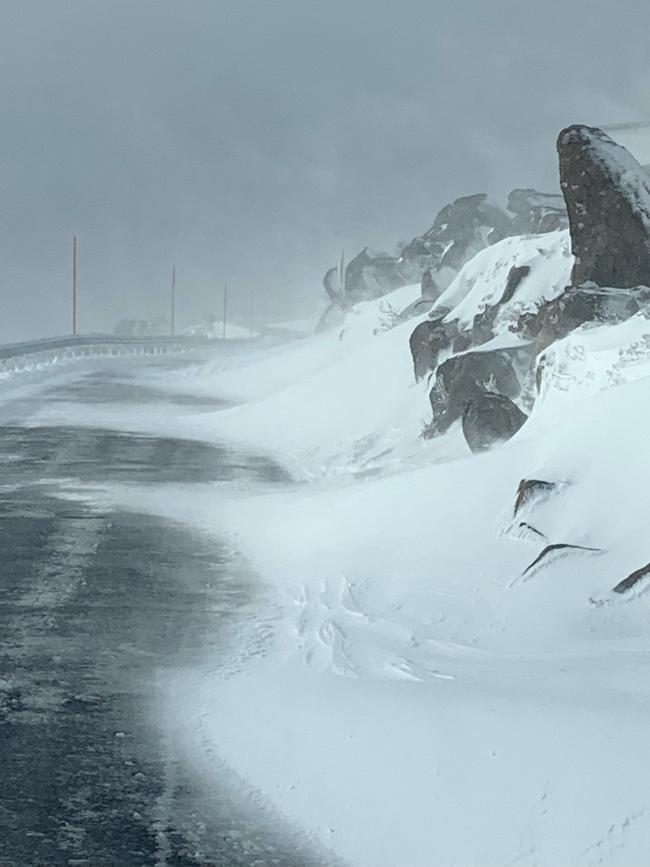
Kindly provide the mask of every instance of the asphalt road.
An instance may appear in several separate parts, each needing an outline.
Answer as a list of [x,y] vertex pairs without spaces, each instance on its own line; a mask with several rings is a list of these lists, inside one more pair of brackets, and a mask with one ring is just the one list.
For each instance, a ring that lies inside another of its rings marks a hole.
[[[259,582],[218,542],[152,516],[93,508],[62,497],[59,480],[74,478],[84,482],[116,480],[150,485],[245,479],[265,485],[286,481],[283,470],[265,458],[235,454],[196,442],[76,427],[26,426],[31,404],[22,398],[16,418],[0,427],[0,867],[55,867],[59,865],[189,867],[220,865],[303,867],[328,863],[297,832],[287,827],[224,771],[223,780],[197,780],[160,719],[160,686],[168,672],[220,657],[227,661],[243,619],[253,617],[260,592]],[[41,390],[31,410],[53,401],[130,405],[164,402],[171,407],[215,410],[220,402],[157,392],[127,373],[126,366],[79,366],[73,380]]]

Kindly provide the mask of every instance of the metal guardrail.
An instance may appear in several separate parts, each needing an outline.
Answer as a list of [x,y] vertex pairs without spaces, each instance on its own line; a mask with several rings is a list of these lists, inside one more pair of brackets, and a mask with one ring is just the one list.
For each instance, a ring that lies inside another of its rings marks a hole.
[[156,336],[146,337],[124,337],[109,335],[88,335],[47,338],[11,344],[0,345],[0,359],[10,359],[34,355],[61,349],[73,349],[95,348],[108,350],[112,347],[124,349],[129,348],[153,351],[157,349],[164,352],[183,351],[210,346],[229,345],[247,345],[251,340],[245,338],[226,340],[219,338],[210,338],[198,335],[194,336],[183,335],[175,337]]

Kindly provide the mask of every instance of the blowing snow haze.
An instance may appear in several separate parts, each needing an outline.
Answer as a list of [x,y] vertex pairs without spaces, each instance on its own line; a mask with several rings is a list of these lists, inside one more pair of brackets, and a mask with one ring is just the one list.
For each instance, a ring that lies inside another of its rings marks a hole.
[[[278,318],[312,313],[322,299],[321,278],[344,246],[352,255],[366,244],[393,252],[399,241],[422,232],[442,205],[458,196],[484,191],[500,198],[515,185],[557,190],[553,141],[560,127],[577,120],[600,125],[649,117],[647,36],[650,12],[645,0],[524,4],[510,0],[456,4],[345,2],[195,0],[191,3],[108,0],[3,1],[0,34],[0,86],[2,94],[2,341],[68,332],[71,234],[80,236],[80,329],[111,331],[118,318],[166,315],[171,264],[178,265],[180,326],[219,310],[221,286],[230,282],[234,315],[247,316],[253,289],[261,315]],[[650,157],[650,143],[640,134],[623,140],[643,162]]]

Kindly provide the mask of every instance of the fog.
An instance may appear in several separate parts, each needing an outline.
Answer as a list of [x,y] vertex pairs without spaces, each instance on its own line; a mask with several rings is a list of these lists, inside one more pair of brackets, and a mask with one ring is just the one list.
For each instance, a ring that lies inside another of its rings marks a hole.
[[[574,121],[601,124],[650,118],[648,36],[650,9],[644,0],[532,3],[473,0],[461,3],[280,0],[253,3],[246,0],[137,0],[3,0],[0,34],[0,87],[2,95],[2,341],[68,332],[71,236],[79,235],[79,329],[111,331],[118,318],[166,315],[172,264],[178,269],[178,313],[181,326],[219,309],[223,282],[229,282],[234,313],[247,317],[253,292],[258,317],[287,317],[312,312],[319,302],[321,273],[336,261],[342,245],[352,254],[365,245],[393,250],[398,242],[424,231],[441,205],[462,194],[485,191],[500,199],[514,186],[557,187],[554,140],[560,127]],[[643,135],[624,139],[640,159],[650,159],[650,147]]]

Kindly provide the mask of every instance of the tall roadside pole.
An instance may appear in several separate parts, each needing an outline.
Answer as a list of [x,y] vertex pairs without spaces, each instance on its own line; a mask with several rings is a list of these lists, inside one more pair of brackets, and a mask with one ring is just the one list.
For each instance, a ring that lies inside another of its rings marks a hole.
[[175,305],[176,283],[176,267],[174,264],[172,271],[171,294],[171,336],[174,337],[175,335]]
[[72,286],[72,332],[73,336],[77,336],[77,238],[75,234],[73,237],[73,253]]
[[226,340],[226,326],[227,322],[228,300],[228,284],[226,283],[224,288],[223,299],[223,308],[222,331],[222,339]]

